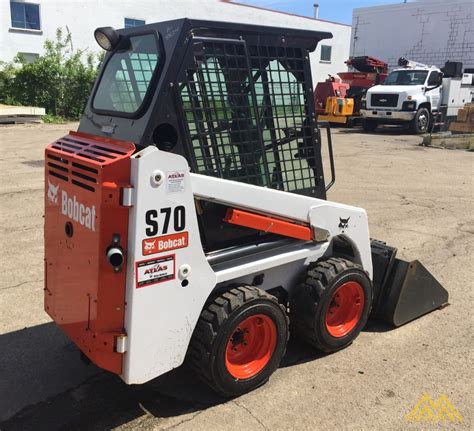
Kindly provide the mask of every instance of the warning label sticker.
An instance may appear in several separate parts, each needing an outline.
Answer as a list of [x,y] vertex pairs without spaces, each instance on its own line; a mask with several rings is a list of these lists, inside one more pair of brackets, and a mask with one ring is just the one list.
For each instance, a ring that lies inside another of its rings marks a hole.
[[188,247],[188,232],[181,232],[183,233],[174,234],[153,238],[146,239],[142,240],[142,254],[145,256],[173,250]]
[[183,192],[185,189],[185,171],[175,171],[166,173],[167,191],[168,193]]
[[136,288],[140,288],[159,283],[175,279],[175,255],[168,255],[170,256],[159,257],[159,258],[142,261],[136,263]]

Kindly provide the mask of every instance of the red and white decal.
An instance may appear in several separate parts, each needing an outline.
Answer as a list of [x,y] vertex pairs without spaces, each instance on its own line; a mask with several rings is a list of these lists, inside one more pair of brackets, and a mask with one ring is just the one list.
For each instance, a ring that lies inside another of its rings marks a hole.
[[145,256],[187,247],[189,246],[188,231],[179,233],[168,235],[152,238],[144,239],[142,241],[142,254]]
[[48,188],[47,197],[48,199],[51,204],[58,204],[58,196],[59,184],[54,184],[48,177]]
[[136,264],[136,289],[159,283],[176,279],[175,278],[175,254],[138,262]]
[[61,213],[65,216],[85,227],[95,232],[96,228],[95,224],[96,216],[96,209],[95,205],[88,206],[80,202],[76,196],[77,195],[70,196],[66,190],[60,190],[60,185],[53,182],[48,177],[48,186],[47,197],[50,204],[57,205],[59,196],[61,197]]

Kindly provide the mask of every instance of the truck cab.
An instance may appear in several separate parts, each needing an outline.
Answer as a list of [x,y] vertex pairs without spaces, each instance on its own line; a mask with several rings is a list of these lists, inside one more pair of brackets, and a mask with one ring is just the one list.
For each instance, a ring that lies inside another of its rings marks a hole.
[[409,124],[411,129],[415,133],[423,133],[427,132],[434,114],[440,109],[443,74],[440,69],[434,66],[428,66],[417,63],[407,62],[405,66],[393,70],[382,84],[373,87],[368,90],[365,98],[362,102],[361,111],[363,118],[363,126],[365,131],[373,131],[381,124]]

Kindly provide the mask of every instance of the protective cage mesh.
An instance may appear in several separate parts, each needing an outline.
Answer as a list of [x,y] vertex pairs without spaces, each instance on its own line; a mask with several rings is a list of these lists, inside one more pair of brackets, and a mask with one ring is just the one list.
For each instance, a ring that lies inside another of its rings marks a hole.
[[194,44],[194,68],[187,68],[185,82],[180,83],[179,92],[188,130],[194,171],[199,173],[307,195],[316,195],[317,180],[322,180],[322,174],[315,171],[320,166],[318,134],[309,118],[313,113],[311,90],[305,83],[311,83],[309,66],[306,52],[298,48],[246,46],[245,42],[235,42],[212,40]]

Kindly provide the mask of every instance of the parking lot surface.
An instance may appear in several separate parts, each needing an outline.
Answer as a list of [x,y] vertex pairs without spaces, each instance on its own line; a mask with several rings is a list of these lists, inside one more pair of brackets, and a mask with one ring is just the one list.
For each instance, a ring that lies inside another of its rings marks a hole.
[[406,417],[425,393],[435,401],[444,394],[462,418],[455,423],[449,421],[440,428],[471,429],[473,406],[473,323],[474,153],[420,147],[421,138],[390,129],[369,135],[344,128],[334,133],[337,182],[327,197],[334,201],[362,207],[368,211],[371,236],[398,247],[402,259],[420,259],[450,293],[450,305],[397,329],[380,322],[371,322],[351,347],[331,355],[323,355],[292,339],[283,363],[267,384],[251,393],[232,400],[219,399],[184,366],[141,386],[127,386],[117,377],[83,363],[76,348],[50,320],[43,310],[43,154],[45,145],[78,126],[76,124],[10,126],[0,127],[1,165],[0,238],[1,252],[0,301],[0,429],[170,429],[182,430],[337,429],[434,429],[439,425],[425,422],[408,423]]

